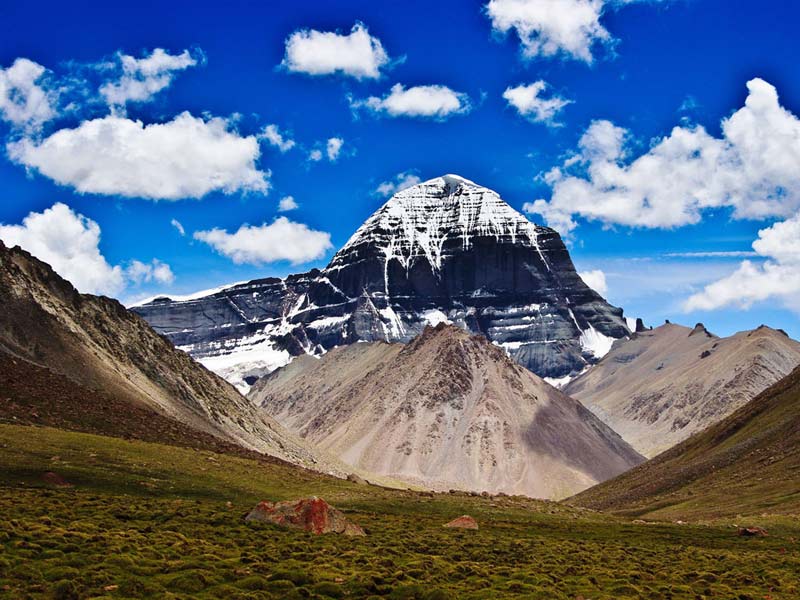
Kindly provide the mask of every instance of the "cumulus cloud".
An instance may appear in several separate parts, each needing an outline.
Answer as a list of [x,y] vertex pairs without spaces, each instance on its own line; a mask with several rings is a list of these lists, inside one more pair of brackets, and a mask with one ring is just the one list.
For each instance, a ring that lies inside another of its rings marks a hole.
[[150,263],[146,263],[136,260],[131,261],[130,265],[126,268],[126,275],[130,281],[138,285],[155,281],[164,284],[169,284],[173,282],[175,278],[173,273],[169,265],[154,258]]
[[171,221],[171,225],[176,229],[181,236],[185,236],[185,230],[182,224],[176,219],[174,217]]
[[233,192],[268,192],[270,173],[261,171],[255,164],[261,152],[255,136],[243,137],[231,129],[230,121],[222,118],[200,119],[185,111],[169,122],[148,124],[113,115],[83,122],[75,129],[62,129],[40,142],[25,138],[8,144],[7,149],[11,159],[39,172],[60,184],[74,187],[78,192],[159,199],[199,198],[212,191]]
[[503,96],[510,106],[514,107],[520,115],[533,122],[546,124],[551,127],[557,127],[563,125],[556,120],[559,113],[568,105],[573,102],[557,95],[552,95],[548,98],[544,97],[543,92],[547,91],[548,85],[543,79],[527,85],[523,84],[515,87],[509,87],[504,91]]
[[398,192],[418,184],[421,182],[421,177],[410,171],[399,173],[393,178],[378,185],[374,192],[377,196],[390,197]]
[[600,22],[601,16],[607,2],[603,0],[491,0],[485,7],[494,31],[505,35],[514,30],[521,41],[523,57],[530,58],[539,56],[550,57],[560,55],[589,63],[593,62],[592,47],[598,43],[607,45],[613,38]]
[[381,76],[381,69],[389,64],[390,60],[379,39],[370,35],[367,28],[361,23],[356,22],[349,34],[344,35],[337,32],[326,32],[309,29],[304,29],[293,32],[287,39],[285,45],[285,56],[281,64],[290,72],[303,73],[314,76],[340,74],[360,79],[375,79]]
[[289,195],[290,196],[285,196],[280,199],[279,203],[278,212],[286,212],[294,210],[298,208],[299,206],[294,197]]
[[9,247],[18,245],[51,266],[57,273],[72,283],[80,292],[113,295],[121,292],[129,283],[138,284],[153,281],[170,284],[175,278],[168,264],[155,259],[149,264],[134,260],[127,269],[110,265],[99,249],[101,230],[96,222],[75,212],[64,203],[57,203],[40,213],[31,212],[20,225],[0,225],[0,239]]
[[514,30],[520,40],[523,57],[529,59],[537,57],[562,57],[592,63],[594,59],[593,53],[594,47],[614,45],[615,39],[601,23],[601,18],[609,8],[617,8],[639,1],[657,2],[661,0],[490,0],[485,7],[485,11],[490,20],[494,32],[505,35]]
[[22,129],[35,129],[56,116],[55,99],[53,92],[48,90],[42,83],[46,70],[42,65],[25,58],[17,58],[11,66],[5,69],[0,69],[0,116],[13,126]]
[[584,282],[588,286],[602,296],[603,296],[607,293],[608,289],[605,273],[601,269],[589,270],[591,271],[580,272],[579,275]]
[[800,212],[789,219],[778,222],[769,227],[759,231],[758,238],[752,245],[754,252],[765,259],[761,264],[748,260],[742,261],[734,272],[708,285],[700,292],[689,297],[684,304],[685,311],[702,310],[712,310],[728,306],[746,309],[758,302],[773,299],[781,301],[788,307],[800,313]]
[[457,92],[444,85],[424,85],[407,88],[398,83],[391,87],[390,93],[381,98],[374,96],[361,100],[350,99],[351,106],[354,110],[365,109],[377,114],[385,115],[391,117],[404,117],[427,118],[439,120],[444,120],[454,115],[468,113],[472,108],[470,100],[466,94]]
[[117,80],[108,82],[99,88],[100,93],[108,104],[113,107],[120,107],[129,102],[146,102],[151,100],[156,94],[169,86],[172,82],[176,73],[197,65],[203,59],[202,55],[196,56],[188,50],[173,56],[163,49],[155,48],[150,55],[138,59],[130,55],[118,53],[117,58],[123,72]]
[[326,154],[329,161],[334,162],[338,159],[344,142],[343,138],[336,137],[332,137],[327,140],[326,145]]
[[317,162],[321,161],[323,157],[323,153],[322,150],[318,149],[314,149],[309,152],[309,160],[313,162]]
[[194,238],[208,244],[219,253],[231,259],[234,263],[258,265],[285,260],[295,265],[321,258],[332,247],[329,233],[310,229],[307,225],[291,221],[285,217],[279,217],[271,223],[258,226],[242,225],[234,234],[218,228],[194,232]]
[[567,232],[577,227],[574,215],[604,223],[649,228],[672,228],[699,222],[705,210],[728,207],[736,219],[760,219],[792,216],[800,207],[800,121],[780,105],[776,88],[757,77],[747,83],[749,93],[744,106],[721,123],[722,138],[713,137],[701,126],[676,126],[668,136],[654,141],[646,152],[632,159],[627,157],[626,142],[629,133],[607,121],[594,122],[580,142],[580,151],[561,167],[552,170],[543,177],[554,188],[550,201],[540,200],[524,205],[524,211],[543,215],[550,225]]
[[282,154],[292,149],[296,144],[294,140],[279,131],[278,125],[270,124],[265,127],[259,135],[258,138],[277,148]]

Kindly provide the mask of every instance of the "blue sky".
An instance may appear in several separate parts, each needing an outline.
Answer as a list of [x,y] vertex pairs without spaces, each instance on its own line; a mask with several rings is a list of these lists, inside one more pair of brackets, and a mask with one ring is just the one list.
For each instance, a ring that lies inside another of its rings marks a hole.
[[[384,199],[375,189],[402,174],[423,179],[454,172],[493,189],[518,210],[541,199],[530,219],[555,225],[567,237],[578,271],[603,271],[609,300],[651,323],[701,321],[721,335],[767,323],[800,338],[800,258],[795,235],[800,229],[800,125],[800,82],[796,66],[800,6],[790,1],[696,0],[562,0],[561,11],[575,11],[576,28],[588,13],[592,31],[550,29],[547,13],[530,12],[553,0],[357,2],[296,1],[263,3],[137,2],[135,10],[105,2],[5,3],[0,7],[0,64],[9,82],[21,57],[41,66],[22,91],[0,86],[0,130],[5,148],[0,163],[0,239],[28,241],[32,251],[74,253],[62,269],[87,273],[100,263],[97,277],[87,277],[80,287],[132,300],[162,292],[178,294],[257,277],[283,275],[323,265]],[[180,129],[174,152],[159,155],[172,138],[158,138],[154,155],[146,151],[132,170],[105,164],[104,138],[80,139],[73,150],[64,151],[51,137],[115,115],[114,127],[171,123],[187,110],[193,120]],[[286,45],[293,33],[307,43],[315,31],[350,35],[354,27],[383,50],[372,75],[309,43],[292,63]],[[428,117],[392,113],[390,93],[394,85],[454,95],[458,108]],[[148,80],[140,69],[132,79],[151,86],[148,92],[124,89],[123,55],[140,61],[160,48],[177,61]],[[148,184],[150,167],[178,179],[173,196],[188,193],[200,198],[157,198],[163,187]],[[223,186],[207,175],[227,149],[242,155]],[[32,86],[44,91],[47,111],[11,114]],[[505,90],[542,81],[543,91],[514,107],[504,95]],[[243,225],[270,226],[277,219],[286,226],[252,230],[250,240],[229,237]],[[36,224],[20,227],[28,213],[41,213],[58,202],[65,205]],[[283,151],[263,136],[266,126],[275,125],[286,146]],[[114,85],[128,96],[115,104],[98,90]],[[686,157],[673,149],[683,134],[693,134]],[[617,153],[597,155],[604,140],[622,144]],[[279,200],[290,195],[299,207],[279,213]],[[721,124],[746,106],[751,107],[726,131]],[[332,74],[315,74],[339,60],[349,64]],[[563,105],[548,116],[546,101],[555,99]],[[342,140],[341,148],[328,157],[330,139]],[[251,251],[262,239],[271,252]],[[770,86],[777,90],[779,104],[770,101]]]

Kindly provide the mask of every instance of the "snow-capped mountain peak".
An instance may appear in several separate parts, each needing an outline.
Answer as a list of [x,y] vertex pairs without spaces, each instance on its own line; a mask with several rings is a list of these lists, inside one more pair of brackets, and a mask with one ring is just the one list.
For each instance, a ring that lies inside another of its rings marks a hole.
[[431,322],[447,322],[483,335],[518,362],[540,376],[558,378],[575,375],[606,352],[612,341],[630,334],[620,309],[610,306],[579,277],[558,232],[531,222],[493,191],[458,175],[447,174],[399,191],[378,208],[360,227],[324,270],[278,279],[258,280],[224,289],[205,298],[180,303],[162,299],[136,308],[156,329],[244,390],[251,381],[302,353],[320,355],[332,347],[359,341],[410,341]]
[[449,174],[425,181],[396,193],[363,224],[331,261],[329,268],[334,270],[350,261],[353,253],[362,245],[378,246],[383,253],[385,266],[395,260],[408,271],[416,261],[424,258],[436,275],[440,273],[447,243],[454,240],[460,241],[460,250],[469,250],[475,238],[494,237],[496,241],[527,245],[536,248],[543,263],[549,271],[549,265],[539,246],[539,228],[507,203],[496,192],[457,175]]

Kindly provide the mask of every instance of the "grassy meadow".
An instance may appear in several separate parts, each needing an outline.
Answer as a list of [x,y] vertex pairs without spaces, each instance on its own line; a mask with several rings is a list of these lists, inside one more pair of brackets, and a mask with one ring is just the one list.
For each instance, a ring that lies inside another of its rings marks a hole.
[[[38,427],[0,425],[0,598],[227,598],[231,599],[356,598],[419,599],[472,598],[609,599],[632,598],[721,598],[785,600],[800,598],[800,519],[784,516],[693,523],[639,522],[555,503],[516,497],[477,497],[462,493],[437,495],[354,484],[277,463],[190,449]],[[262,524],[246,524],[242,518],[260,499],[281,500],[310,495],[323,497],[368,531],[367,538],[318,536]],[[480,531],[444,529],[441,525],[464,513],[477,518]],[[734,524],[765,526],[771,535],[764,538],[739,538]],[[55,472],[72,486],[60,487],[42,480],[44,473]]]

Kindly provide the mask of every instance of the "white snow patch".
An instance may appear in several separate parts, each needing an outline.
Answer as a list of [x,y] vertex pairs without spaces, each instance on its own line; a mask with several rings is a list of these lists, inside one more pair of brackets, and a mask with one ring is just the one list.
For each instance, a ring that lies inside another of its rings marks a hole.
[[573,375],[568,375],[560,378],[544,377],[543,380],[552,386],[558,389],[562,389],[573,379]]
[[333,326],[344,323],[348,320],[349,316],[345,315],[346,316],[338,316],[326,317],[318,319],[305,326],[307,327],[316,329],[320,329]]
[[599,359],[606,355],[610,350],[615,338],[607,336],[596,330],[593,326],[589,325],[588,329],[583,331],[579,341],[583,349]]
[[245,396],[251,387],[244,379],[251,376],[261,377],[289,363],[293,357],[287,351],[274,348],[270,342],[264,340],[262,343],[244,348],[240,347],[229,353],[212,356],[201,357],[197,360],[206,367],[232,384]]
[[386,332],[388,338],[399,338],[405,334],[405,328],[401,319],[390,305],[385,308],[380,310],[379,312],[385,321],[384,328],[389,328]]
[[436,309],[430,309],[420,314],[420,317],[425,321],[427,325],[434,327],[441,323],[452,324],[447,315],[440,310]]
[[200,299],[217,293],[233,287],[247,283],[247,281],[241,281],[192,293],[183,295],[165,294],[160,294],[155,296],[151,296],[141,300],[139,300],[127,305],[127,309],[141,306],[149,303],[157,299],[161,299],[166,298],[175,302],[180,302]]

